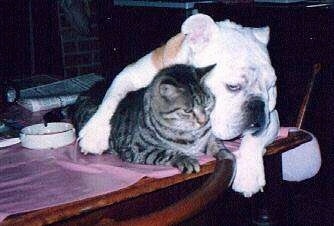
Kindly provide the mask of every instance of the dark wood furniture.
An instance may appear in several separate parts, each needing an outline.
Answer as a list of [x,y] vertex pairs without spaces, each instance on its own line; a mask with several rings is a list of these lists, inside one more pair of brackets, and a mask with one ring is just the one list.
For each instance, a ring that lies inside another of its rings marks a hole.
[[0,27],[2,31],[0,35],[0,72],[1,84],[4,80],[23,79],[38,74],[46,74],[58,76],[61,78],[63,74],[61,46],[59,32],[59,27],[57,1],[31,0],[22,0],[16,1],[6,0],[2,0],[0,6]]
[[[181,174],[166,178],[160,179],[156,179],[146,178],[131,186],[122,190],[72,203],[44,209],[9,217],[3,222],[0,225],[43,225],[47,224],[62,225],[118,225],[122,223],[124,225],[163,225],[180,223],[205,208],[207,203],[217,198],[224,203],[226,194],[222,195],[220,193],[225,189],[220,189],[228,184],[231,176],[232,162],[218,160],[218,164],[214,161],[210,162],[203,166],[201,172],[197,174],[185,175]],[[265,162],[270,163],[274,156],[279,156],[283,152],[297,146],[310,140],[311,138],[307,133],[301,132],[293,132],[286,138],[278,140],[268,147],[265,157]],[[276,191],[277,188],[270,188],[270,186],[280,186],[282,181],[277,174],[278,170],[274,170],[276,175],[272,177],[273,172],[267,174],[266,198],[259,194],[254,201],[257,205],[262,204],[269,204],[273,207],[270,211],[276,211],[281,208],[282,197],[278,195],[273,196],[267,192],[272,189]],[[212,184],[212,179],[217,176],[222,178],[221,183],[217,184]],[[180,199],[182,200],[174,204],[170,203]],[[156,211],[158,211],[150,215],[144,215]],[[131,222],[125,220],[131,218]],[[182,198],[188,194],[187,198]],[[255,219],[259,221],[264,219]],[[190,191],[194,192],[189,195]],[[167,205],[172,206],[165,208]]]

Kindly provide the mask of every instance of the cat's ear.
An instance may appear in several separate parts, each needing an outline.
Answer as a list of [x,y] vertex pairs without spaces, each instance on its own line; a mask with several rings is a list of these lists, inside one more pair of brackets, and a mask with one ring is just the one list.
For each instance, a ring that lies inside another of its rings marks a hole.
[[208,73],[217,65],[215,64],[210,65],[205,67],[196,68],[196,72],[198,76],[199,79],[201,79]]
[[173,85],[169,83],[161,83],[159,87],[159,92],[161,96],[169,100],[173,99],[174,98],[179,94],[178,89],[178,88]]

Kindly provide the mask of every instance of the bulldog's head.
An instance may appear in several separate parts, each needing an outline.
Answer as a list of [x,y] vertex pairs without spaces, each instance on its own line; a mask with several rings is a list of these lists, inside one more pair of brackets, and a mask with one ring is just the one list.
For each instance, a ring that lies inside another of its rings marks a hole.
[[267,49],[267,44],[269,40],[269,28],[255,28],[243,27],[228,20],[220,22],[214,22],[211,17],[203,14],[197,14],[188,18],[182,25],[182,33],[184,36],[181,47],[182,48],[177,57],[177,61],[191,63],[198,67],[216,64],[216,66],[207,78],[206,83],[216,98],[216,104],[211,116],[212,127],[215,135],[223,139],[231,139],[246,133],[259,134],[268,126],[270,120],[269,116],[269,112],[275,108],[276,100],[276,75],[271,63]]

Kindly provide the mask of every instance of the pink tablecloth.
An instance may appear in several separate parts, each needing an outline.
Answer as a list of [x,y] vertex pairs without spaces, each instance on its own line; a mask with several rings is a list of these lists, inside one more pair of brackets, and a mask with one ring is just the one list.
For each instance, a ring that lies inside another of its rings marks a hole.
[[[138,165],[122,162],[116,157],[109,154],[105,154],[101,156],[87,155],[83,155],[75,150],[74,144],[54,150],[33,150],[22,148],[19,144],[4,149],[0,149],[0,222],[10,215],[39,209],[47,207],[54,206],[104,194],[127,187],[135,183],[144,177],[160,178],[174,175],[180,172],[172,167]],[[321,164],[320,153],[318,149],[314,150],[314,145],[305,144],[283,154],[283,179],[294,180],[298,181],[313,176],[318,170]],[[32,113],[19,106],[13,106],[9,111],[0,113],[2,119],[10,119],[23,126],[25,126],[40,122],[42,117],[45,112],[38,112]],[[316,159],[313,169],[309,164],[301,164],[300,161],[305,162],[305,148],[309,148],[312,153],[307,152],[308,158]],[[226,146],[232,151],[237,149],[240,145],[240,141],[226,142]],[[199,158],[201,165],[214,159],[208,156],[203,156]],[[281,138],[287,136],[288,128],[282,128],[280,131]],[[299,165],[300,170],[295,173]]]
[[[171,176],[179,173],[178,170],[172,167],[140,165],[131,164],[120,161],[117,157],[107,154],[99,156],[87,155],[83,155],[75,150],[74,144],[55,150],[30,150],[17,145],[4,149],[0,150],[0,222],[10,215],[34,210],[57,205],[96,196],[118,190],[129,186],[135,183],[144,177],[159,178]],[[206,163],[214,158],[207,156],[202,156],[199,162]]]
[[[0,222],[10,215],[20,213],[71,202],[115,191],[129,186],[135,183],[144,177],[159,178],[171,176],[180,173],[177,169],[171,167],[159,166],[138,165],[123,162],[110,154],[104,154],[100,156],[92,155],[83,155],[76,150],[75,143],[55,150],[32,150],[23,148],[18,144],[13,146],[0,150]],[[230,150],[234,150],[238,148],[240,142],[229,142],[225,144]],[[209,156],[202,156],[198,158],[202,164],[214,159]],[[286,129],[281,131],[286,134]]]

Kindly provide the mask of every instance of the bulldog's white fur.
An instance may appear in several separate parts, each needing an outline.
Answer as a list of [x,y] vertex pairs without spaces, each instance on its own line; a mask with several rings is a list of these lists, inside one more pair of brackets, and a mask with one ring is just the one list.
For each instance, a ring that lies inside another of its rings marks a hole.
[[[276,77],[270,61],[266,46],[269,39],[269,28],[253,28],[243,27],[228,20],[215,23],[209,15],[197,14],[190,17],[183,23],[181,33],[172,38],[163,46],[148,54],[135,63],[126,67],[115,79],[106,94],[102,103],[96,113],[79,133],[80,145],[84,153],[100,154],[108,148],[108,140],[110,128],[109,121],[122,98],[130,91],[137,90],[148,85],[159,69],[170,64],[181,63],[190,63],[200,67],[213,64],[217,64],[206,80],[207,85],[216,97],[216,104],[211,116],[212,128],[215,135],[224,140],[243,136],[241,146],[237,153],[237,170],[232,188],[248,197],[262,189],[265,184],[265,180],[262,155],[265,151],[265,147],[274,140],[278,132],[279,124],[278,115],[275,109],[276,99]],[[252,97],[256,97],[265,103],[265,116],[264,131],[255,137],[246,127],[246,117],[244,113],[244,103]]]

